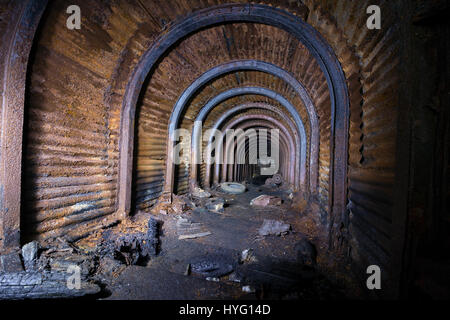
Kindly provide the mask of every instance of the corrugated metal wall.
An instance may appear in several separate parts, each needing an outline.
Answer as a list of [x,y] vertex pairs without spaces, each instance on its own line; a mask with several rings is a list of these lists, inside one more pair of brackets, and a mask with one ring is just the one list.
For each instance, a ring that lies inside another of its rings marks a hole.
[[[375,264],[381,266],[385,282],[391,277],[394,242],[393,213],[396,156],[395,152],[396,146],[397,109],[399,94],[399,20],[394,2],[370,1],[358,1],[349,3],[345,1],[321,1],[317,2],[307,1],[310,8],[320,8],[327,11],[328,15],[332,17],[333,23],[327,24],[323,18],[324,12],[317,9],[307,20],[322,33],[335,49],[348,79],[351,107],[348,186],[349,198],[351,246],[351,255],[360,276],[364,277],[366,267]],[[369,30],[365,25],[367,17],[360,12],[372,4],[379,4],[382,12],[382,30]]]
[[65,27],[67,17],[65,10],[73,1],[56,1],[49,5],[42,28],[35,41],[34,57],[31,61],[31,74],[26,113],[23,186],[23,232],[25,239],[64,235],[74,238],[87,233],[107,222],[116,210],[117,170],[118,158],[118,135],[111,134],[109,109],[105,107],[104,96],[118,57],[128,39],[123,36],[124,30],[128,37],[137,27],[139,16],[128,6],[128,12],[116,7],[112,8],[98,1],[90,1],[81,3],[83,28],[78,31],[70,30]]

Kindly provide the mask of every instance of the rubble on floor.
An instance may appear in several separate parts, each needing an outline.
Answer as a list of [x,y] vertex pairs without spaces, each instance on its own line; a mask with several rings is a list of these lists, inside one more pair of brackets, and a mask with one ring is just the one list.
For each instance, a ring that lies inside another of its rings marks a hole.
[[163,200],[159,200],[156,205],[152,208],[151,212],[154,214],[179,214],[186,213],[195,208],[194,202],[189,199],[187,195],[178,195],[172,194],[172,202],[167,202]]
[[[97,294],[102,290],[98,282],[106,276],[117,276],[128,265],[143,264],[158,253],[159,241],[159,222],[153,218],[135,223],[127,219],[113,229],[98,231],[82,241],[78,245],[60,237],[49,238],[40,242],[33,241],[24,245],[21,250],[21,255],[15,254],[16,259],[7,259],[2,257],[2,263],[6,266],[0,274],[0,299],[66,298],[70,298]],[[78,272],[80,279],[80,287],[70,288],[68,282],[74,273]],[[14,261],[23,265],[12,267]]]
[[192,196],[196,198],[208,198],[212,195],[209,192],[202,189],[198,187],[195,187],[191,193]]
[[150,217],[147,224],[147,228],[146,232],[119,233],[109,230],[103,234],[103,241],[99,247],[99,251],[103,257],[104,256],[118,260],[128,265],[134,265],[138,264],[143,265],[153,256],[157,256],[159,245],[159,222],[152,217]]
[[222,198],[211,198],[206,204],[206,209],[213,212],[218,213],[223,213],[224,211],[225,200]]
[[256,291],[252,286],[248,285],[242,287],[242,291],[246,293],[255,293]]
[[246,249],[242,251],[241,256],[240,263],[254,263],[258,261],[255,255],[254,254],[253,249]]
[[191,239],[193,239],[207,236],[212,234],[200,223],[195,223],[190,220],[186,218],[180,217],[178,217],[176,228],[177,227],[178,240]]
[[264,219],[263,223],[259,230],[258,229],[258,234],[261,236],[276,235],[276,236],[285,235],[289,232],[291,228],[290,224],[288,224],[278,220],[274,220]]
[[250,205],[255,206],[265,207],[268,206],[280,206],[282,202],[281,198],[275,196],[267,195],[261,195],[251,200]]
[[40,247],[38,242],[36,241],[32,241],[22,247],[22,257],[25,269],[28,270],[34,269],[37,259],[38,255],[38,251]]
[[211,278],[219,278],[226,275],[230,274],[234,269],[232,260],[227,257],[223,255],[217,254],[205,255],[207,256],[197,257],[192,259],[190,264],[191,268],[191,272],[194,274],[200,275]]

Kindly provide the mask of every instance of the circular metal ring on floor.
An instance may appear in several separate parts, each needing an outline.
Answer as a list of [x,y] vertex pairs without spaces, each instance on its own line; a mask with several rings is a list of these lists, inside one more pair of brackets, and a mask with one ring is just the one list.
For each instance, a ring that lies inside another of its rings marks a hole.
[[273,183],[277,184],[281,184],[282,182],[282,178],[280,174],[274,174],[272,178]]
[[242,184],[233,182],[225,182],[220,184],[220,188],[225,192],[231,194],[241,194],[245,192],[246,191],[246,187]]

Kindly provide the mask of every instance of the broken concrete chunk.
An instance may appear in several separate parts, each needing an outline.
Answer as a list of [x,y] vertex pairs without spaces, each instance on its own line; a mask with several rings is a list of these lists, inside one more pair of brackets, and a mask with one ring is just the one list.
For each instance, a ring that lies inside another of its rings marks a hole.
[[225,201],[223,198],[216,198],[211,200],[206,204],[206,208],[210,211],[217,213],[221,213],[224,211],[224,207]]
[[243,286],[242,289],[243,292],[250,293],[255,293],[256,290],[251,286],[249,285],[245,286]]
[[22,247],[22,256],[24,264],[26,270],[30,270],[34,268],[36,266],[36,262],[38,257],[39,244],[36,240],[26,244]]
[[268,206],[280,206],[281,204],[281,198],[275,196],[265,195],[261,195],[251,200],[250,205],[255,206],[259,206],[263,207]]
[[261,227],[258,231],[259,235],[263,236],[272,235],[284,235],[288,233],[291,227],[290,224],[287,224],[281,221],[275,220],[271,220],[265,219],[262,226]]
[[218,282],[220,281],[220,279],[215,277],[206,277],[206,279],[207,281]]
[[198,187],[196,187],[191,193],[193,197],[200,198],[208,198],[212,195],[210,193]]
[[244,249],[241,254],[241,258],[240,262],[243,263],[253,263],[257,262],[257,259],[253,252],[253,249]]

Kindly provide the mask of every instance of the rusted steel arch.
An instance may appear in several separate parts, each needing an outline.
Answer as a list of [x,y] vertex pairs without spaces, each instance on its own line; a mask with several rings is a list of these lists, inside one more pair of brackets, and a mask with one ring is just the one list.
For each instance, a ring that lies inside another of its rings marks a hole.
[[[296,140],[297,154],[300,154],[300,143],[298,143],[299,134],[299,128],[294,126],[291,119],[284,113],[280,111],[277,107],[268,104],[266,103],[252,102],[250,103],[244,103],[236,106],[228,110],[224,113],[221,116],[214,124],[211,129],[218,130],[219,128],[226,119],[235,113],[247,109],[262,109],[269,110],[275,113],[281,117],[288,125],[293,133]],[[210,166],[206,166],[206,181],[208,187],[208,183],[210,180]],[[295,162],[295,171],[299,173],[299,162]],[[317,156],[314,162],[318,162],[318,155],[311,154],[310,157]],[[211,143],[213,137],[211,135],[208,139],[208,144]],[[312,167],[310,167],[310,177],[312,174]],[[218,152],[222,152],[219,149]],[[309,161],[311,163],[314,161]],[[210,156],[208,153],[208,157]]]
[[[283,132],[280,132],[280,158],[279,160],[280,168],[286,168],[287,170],[283,172],[283,177],[290,179],[294,178],[289,175],[289,170],[292,166],[291,167],[287,166],[288,162],[288,158],[291,154],[291,150],[288,142],[287,141],[288,138],[285,136]],[[254,129],[256,130],[254,126],[264,129],[279,129],[275,124],[266,121],[256,120],[255,121],[247,122],[236,127],[238,129]],[[232,147],[236,149],[235,158],[237,158],[243,154],[239,155],[239,153],[247,152],[245,145],[241,142],[238,146],[238,141],[234,141],[234,146]],[[228,176],[226,180],[232,180],[235,175],[234,169],[233,169],[233,173],[229,170],[227,173]],[[236,167],[236,159],[234,163],[234,168]],[[293,185],[294,181],[288,181]],[[233,164],[229,167],[233,168]]]
[[[188,15],[183,19],[171,25],[153,44],[144,54],[134,70],[126,89],[122,106],[121,118],[120,151],[118,191],[118,215],[130,212],[131,200],[131,186],[133,163],[134,124],[136,105],[145,79],[168,50],[181,39],[203,28],[229,22],[250,22],[266,24],[278,27],[291,34],[304,44],[315,58],[326,78],[330,95],[331,107],[330,160],[331,166],[330,175],[329,198],[332,222],[330,225],[334,230],[339,221],[346,219],[347,173],[349,109],[348,91],[343,71],[335,54],[330,46],[317,30],[305,22],[301,18],[281,9],[261,4],[225,4],[199,10]],[[184,99],[191,97],[195,93],[186,91],[180,97]],[[181,111],[174,108],[172,115],[176,120],[179,116]],[[169,126],[169,132],[173,132],[176,128]],[[173,181],[173,174],[165,178]]]
[[[288,110],[295,120],[299,129],[300,137],[300,157],[299,184],[305,192],[307,183],[306,169],[307,157],[307,135],[303,123],[294,106],[285,98],[276,92],[266,88],[258,87],[236,87],[220,93],[208,101],[206,105],[202,109],[204,114],[218,104],[232,97],[244,95],[253,94],[265,96],[277,101],[287,110]],[[193,152],[191,155],[191,164],[198,163],[199,156],[198,151],[199,151],[198,144],[198,139],[193,138],[191,141],[191,151]],[[192,136],[194,137],[198,137],[200,133],[200,127],[198,122],[194,124]],[[191,166],[191,178],[196,176],[196,166]],[[167,190],[172,190],[171,180],[166,180]],[[166,168],[169,172],[174,170],[173,166],[169,166]],[[295,171],[295,167],[291,168]]]
[[[290,163],[295,163],[296,159],[295,147],[295,143],[287,128],[279,121],[269,116],[265,115],[257,114],[251,115],[246,115],[232,121],[226,125],[223,129],[225,131],[236,126],[238,124],[245,121],[252,120],[260,120],[260,122],[255,121],[251,122],[255,125],[263,123],[268,123],[265,125],[269,126],[271,122],[274,126],[274,128],[280,129],[280,136],[284,136],[289,145],[289,155]],[[289,180],[298,183],[295,179],[295,167],[291,165],[289,173]],[[228,152],[231,142],[227,141],[224,147],[223,156],[224,154],[224,159],[228,159]],[[227,164],[223,163],[222,166],[222,179],[227,179]],[[223,139],[220,139],[217,145],[217,149],[220,150],[223,144]],[[306,165],[301,163],[301,167]],[[217,171],[217,164],[216,166],[216,173]],[[301,182],[299,186],[302,186]]]
[[13,6],[13,24],[8,25],[7,32],[11,35],[6,43],[2,43],[1,50],[5,52],[0,55],[6,60],[2,72],[2,100],[1,105],[2,113],[1,117],[0,164],[0,209],[2,220],[0,236],[3,240],[3,252],[20,247],[21,186],[22,174],[22,148],[25,96],[28,61],[35,33],[47,4],[47,0],[24,0]]
[[[282,134],[280,134],[280,154],[279,163],[280,165],[279,172],[282,172],[282,177],[289,179],[288,170],[289,168],[287,159],[289,158],[285,155],[289,155],[289,149],[286,141],[286,137]],[[256,130],[263,129],[276,129],[277,127],[271,123],[266,123],[263,121],[257,120],[250,123],[251,124],[245,123],[237,128],[244,129],[251,128]],[[247,147],[242,143],[241,143],[236,153],[236,157],[243,156],[240,154],[244,152],[247,157],[249,151]],[[293,180],[289,183],[293,184]],[[252,127],[256,125],[259,127]],[[272,138],[268,136],[269,140]],[[252,144],[252,141],[248,142]],[[234,142],[237,144],[237,141]]]
[[[318,172],[319,134],[319,125],[316,111],[311,99],[303,85],[293,76],[288,72],[281,68],[273,64],[257,60],[238,60],[217,66],[207,71],[194,81],[186,91],[191,92],[195,92],[209,81],[216,77],[232,72],[243,70],[255,70],[271,74],[281,79],[291,86],[301,99],[306,109],[308,116],[311,130],[310,153],[310,192],[315,193],[317,188]],[[194,156],[190,164],[198,163],[198,154],[193,150],[197,150],[198,142],[198,129],[194,125],[194,129],[191,141],[193,145],[191,152]],[[200,111],[195,120],[203,122],[207,115],[214,106],[205,105]],[[303,125],[302,120],[296,109],[292,110],[288,110],[300,129]],[[188,100],[184,100],[180,98],[174,108],[176,110],[185,110]],[[197,173],[196,166],[192,165],[191,176],[191,181],[196,181]],[[171,117],[171,122],[168,127],[176,127],[180,117]]]

